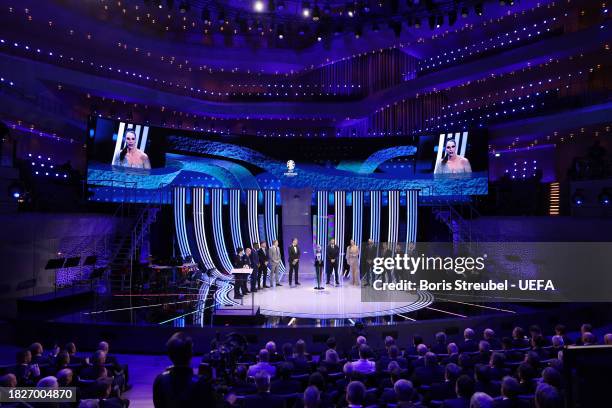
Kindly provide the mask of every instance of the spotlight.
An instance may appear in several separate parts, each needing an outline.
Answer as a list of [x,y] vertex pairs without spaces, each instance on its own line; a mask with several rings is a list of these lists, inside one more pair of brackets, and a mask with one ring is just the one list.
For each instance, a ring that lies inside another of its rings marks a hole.
[[443,25],[444,21],[444,17],[441,15],[440,15],[437,17],[436,28],[440,28]]
[[462,7],[461,12],[462,19],[463,18],[467,18],[468,16],[468,8],[466,7]]
[[190,6],[188,2],[186,1],[182,1],[179,7],[179,12],[184,14],[185,13],[190,9]]
[[302,3],[302,13],[303,17],[307,18],[310,17],[311,14],[310,3],[306,1],[305,1],[303,2]]
[[253,7],[254,11],[260,13],[264,11],[264,3],[262,0],[258,0],[253,3]]
[[277,28],[277,37],[282,40],[284,37],[284,27],[281,23]]
[[582,189],[577,189],[574,193],[571,198],[574,205],[578,206],[582,206],[585,202],[585,198],[582,192]]
[[612,201],[612,194],[610,193],[610,189],[603,189],[601,193],[598,196],[598,200],[600,204],[605,206],[609,206],[611,201]]
[[24,189],[23,184],[19,182],[14,182],[9,186],[8,191],[10,196],[15,199],[18,200],[23,196],[25,192]]
[[347,3],[345,10],[348,16],[352,18],[353,17],[355,16],[355,9],[353,3]]
[[476,15],[481,16],[483,15],[483,3],[478,3],[474,5],[474,8]]
[[356,39],[358,39],[362,36],[363,28],[361,25],[357,25],[359,26],[356,26],[354,33]]

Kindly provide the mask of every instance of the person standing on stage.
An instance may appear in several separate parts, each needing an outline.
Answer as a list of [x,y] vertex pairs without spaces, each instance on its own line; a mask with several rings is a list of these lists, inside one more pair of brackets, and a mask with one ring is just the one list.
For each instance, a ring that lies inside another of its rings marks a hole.
[[376,258],[377,252],[377,248],[374,244],[374,240],[370,238],[368,241],[366,248],[366,254],[365,277],[365,281],[364,286],[368,286],[370,283],[370,278],[372,277],[372,273],[374,258]]
[[322,252],[320,244],[316,246],[315,254],[315,258],[314,262],[316,278],[316,285],[315,289],[320,290],[324,288],[321,286],[322,272],[324,265],[324,261]]
[[356,244],[354,240],[350,240],[350,244],[347,248],[346,253],[346,260],[350,268],[350,272],[352,276],[352,285],[359,285],[359,248]]
[[274,287],[278,286],[282,286],[279,279],[279,272],[281,260],[281,256],[280,251],[278,244],[278,240],[273,240],[272,245],[268,252],[270,269],[270,273],[271,285]]
[[300,249],[298,245],[298,238],[293,238],[291,246],[288,248],[289,256],[289,285],[293,284],[292,283],[293,273],[295,273],[295,284],[300,286],[299,279],[299,261],[301,253]]
[[329,285],[332,271],[334,272],[335,282],[336,285],[339,285],[338,269],[339,259],[339,247],[335,244],[335,240],[332,238],[330,240],[326,250],[327,265],[326,278],[326,284]]
[[[248,293],[246,282],[246,278],[242,275],[235,275],[234,290],[234,299],[240,299]],[[233,267],[237,269],[243,268],[245,264],[250,264],[244,253],[243,248],[237,248],[237,253],[234,257],[232,261]]]
[[259,260],[258,279],[258,288],[263,277],[263,288],[270,288],[266,283],[267,277],[267,271],[269,262],[269,258],[267,245],[266,241],[260,241],[260,247],[258,251]]
[[252,268],[252,272],[250,275],[250,288],[251,292],[256,293],[257,291],[257,284],[256,280],[257,278],[259,258],[258,259],[257,249],[258,245],[256,242],[255,245],[256,249],[246,248],[246,256],[248,257],[250,264],[249,268]]

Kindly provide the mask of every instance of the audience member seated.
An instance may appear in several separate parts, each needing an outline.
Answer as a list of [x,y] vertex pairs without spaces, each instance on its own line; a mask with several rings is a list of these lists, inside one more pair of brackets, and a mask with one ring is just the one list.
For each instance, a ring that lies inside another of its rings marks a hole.
[[367,343],[366,337],[362,336],[358,336],[356,339],[356,344],[351,348],[350,357],[353,361],[359,359],[359,355],[360,349],[362,345],[366,345]]
[[275,367],[269,363],[269,353],[267,349],[260,349],[258,356],[258,363],[255,364],[249,367],[248,372],[248,377],[255,377],[259,371],[266,371],[270,377],[274,377],[276,374],[276,367]]
[[443,332],[439,332],[435,334],[435,341],[433,345],[431,347],[431,351],[437,354],[445,354],[448,352],[447,347],[447,337],[445,333]]
[[346,402],[349,408],[354,407],[359,407],[364,406],[366,398],[366,389],[363,383],[359,381],[353,381],[348,384],[346,391]]
[[412,361],[412,367],[415,367],[413,368],[424,366],[425,362],[425,355],[427,354],[428,350],[427,345],[423,344],[419,344],[416,348],[417,356],[416,360]]
[[474,356],[473,361],[475,363],[483,364],[487,364],[490,360],[491,353],[490,350],[490,345],[487,341],[483,340],[479,342],[478,347],[478,354]]
[[520,389],[518,394],[525,395],[529,395],[534,393],[535,389],[535,384],[534,380],[536,377],[536,371],[530,364],[526,363],[521,363],[518,368],[517,373],[518,373],[519,385]]
[[112,379],[108,378],[100,378],[96,380],[94,387],[96,395],[95,395],[98,400],[99,406],[101,408],[125,408],[129,406],[129,400],[120,398],[115,396],[111,398],[112,383]]
[[421,335],[415,334],[413,337],[412,345],[407,348],[405,354],[408,356],[414,356],[418,354],[417,349],[420,344],[424,344],[424,341]]
[[69,353],[66,351],[61,351],[57,356],[55,360],[55,364],[54,371],[55,373],[65,368],[68,368],[71,362],[70,359]]
[[489,375],[489,367],[485,365],[476,365],[474,372],[475,386],[475,390],[478,391],[483,392],[491,396],[496,397],[500,395],[500,390],[499,383],[495,383],[491,382]]
[[291,379],[291,365],[286,363],[282,363],[278,365],[277,370],[278,379],[271,382],[271,393],[276,394],[285,394],[296,393],[301,392],[302,387],[300,382],[296,380]]
[[169,340],[166,345],[168,355],[173,365],[157,376],[153,385],[153,400],[155,408],[171,408],[203,406],[215,406],[215,394],[210,383],[210,379],[203,376],[199,378],[194,375],[191,363],[193,352],[193,344],[192,339],[181,332],[176,332]]
[[520,394],[520,386],[517,380],[511,376],[507,376],[503,378],[501,386],[501,398],[496,399],[494,402],[494,408],[525,408],[529,407],[529,403],[527,401],[519,399],[518,397]]
[[414,385],[418,387],[422,385],[429,385],[435,382],[440,382],[444,377],[444,369],[438,365],[437,358],[435,354],[431,352],[427,352],[424,357],[424,366],[416,367],[411,378]]
[[595,335],[590,332],[584,332],[581,337],[582,345],[585,346],[597,345],[597,340]]
[[[239,395],[244,395],[251,394],[256,392],[256,388],[254,384],[248,381],[247,377],[247,373],[248,369],[245,365],[238,365],[235,370],[234,376],[231,382],[230,392]],[[291,371],[289,368],[289,377]],[[287,363],[284,364],[287,365]]]
[[32,364],[31,361],[32,356],[30,350],[23,350],[16,353],[16,364],[15,373],[19,387],[29,387],[34,386],[40,377],[41,374],[39,366],[36,364]]
[[428,402],[433,400],[442,401],[455,398],[456,394],[456,381],[461,374],[461,370],[459,366],[453,363],[450,363],[445,366],[444,381],[442,382],[432,384],[428,392],[425,396],[425,401]]
[[474,364],[470,355],[466,353],[461,353],[458,358],[458,364],[462,371],[462,374],[465,375],[470,376],[468,377],[473,378],[474,372]]
[[307,373],[309,370],[309,362],[311,358],[309,354],[307,353],[306,348],[306,344],[304,340],[300,339],[295,343],[293,358],[294,369],[296,373]]
[[489,328],[486,328],[483,332],[483,339],[489,343],[491,351],[492,350],[501,350],[502,346],[500,341],[495,335],[495,331]]
[[381,371],[385,370],[388,366],[390,362],[396,362],[401,369],[408,369],[408,364],[407,360],[399,355],[399,350],[396,345],[392,345],[387,349],[387,354],[380,357],[376,363],[377,367],[377,371]]
[[45,365],[49,365],[51,362],[49,358],[44,355],[43,347],[41,343],[33,343],[29,348],[32,357],[30,362],[33,364],[37,364],[40,366]]
[[414,389],[413,385],[409,380],[401,379],[396,381],[394,385],[394,389],[398,408],[411,408],[416,406],[413,402],[414,393]]
[[585,323],[581,325],[580,330],[580,337],[576,340],[575,345],[581,346],[582,344],[583,346],[583,340],[582,338],[584,334],[585,333],[590,332],[588,333],[592,332],[592,325],[589,323]]
[[39,380],[37,384],[36,383],[36,388],[51,389],[57,389],[59,386],[57,379],[55,376],[48,376]]
[[304,408],[319,408],[321,405],[320,392],[316,386],[308,386],[304,392],[303,397],[303,404]]
[[443,363],[446,364],[451,363],[458,364],[459,348],[456,343],[452,342],[450,343],[449,343],[447,347],[447,351],[448,357],[444,357]]
[[265,346],[265,347],[269,354],[269,360],[271,363],[275,363],[283,361],[283,357],[277,352],[276,347],[276,343],[273,341],[268,341]]
[[[255,383],[257,390],[256,394],[245,396],[243,404],[243,408],[282,408],[285,406],[285,402],[283,398],[277,395],[270,393],[270,376],[266,370],[259,370],[255,376]],[[206,406],[210,406],[210,404],[206,404]]]
[[474,330],[470,328],[466,328],[464,331],[464,341],[459,347],[461,352],[474,352],[478,351],[478,343],[475,338],[475,334]]
[[524,334],[524,330],[520,327],[519,328],[518,326],[513,329],[512,334],[512,341],[511,348],[516,349],[520,349],[527,348],[529,345],[529,341]]
[[379,387],[381,391],[379,399],[381,403],[387,404],[396,402],[396,395],[393,387],[396,382],[401,379],[402,371],[399,367],[397,363],[393,361],[389,363],[388,370],[390,374],[388,378],[383,378],[380,382],[380,387]]
[[333,349],[327,349],[325,353],[324,358],[320,362],[320,366],[326,368],[327,372],[332,373],[341,372],[340,361],[337,351]]
[[359,353],[359,360],[353,362],[353,371],[365,375],[370,374],[376,372],[376,365],[374,361],[367,360],[372,357],[371,348],[367,345],[362,343]]
[[565,325],[561,324],[557,324],[555,327],[555,335],[560,336],[561,336],[565,345],[569,345],[573,344],[573,342],[569,336],[567,334]]
[[83,364],[81,365],[87,364],[86,360],[76,355],[77,349],[75,343],[71,342],[70,342],[65,345],[64,350],[69,354],[70,360],[70,364]]
[[67,387],[74,386],[73,383],[74,377],[73,372],[70,368],[65,368],[58,371],[56,376],[60,387]]
[[323,408],[331,407],[333,404],[332,395],[327,390],[325,379],[322,374],[318,372],[315,372],[310,375],[309,379],[308,386],[315,386],[319,392],[320,402],[320,406]]
[[483,392],[475,392],[470,400],[469,408],[493,408],[493,398],[487,394]]
[[336,388],[339,394],[344,395],[346,391],[346,388],[352,380],[353,376],[353,364],[350,362],[346,362],[343,367],[343,371],[344,377],[336,381]]
[[504,367],[506,359],[505,355],[502,353],[496,352],[491,355],[489,362],[489,376],[491,380],[496,381],[501,381],[503,377],[510,374],[510,370]]
[[612,345],[612,333],[608,333],[604,335],[604,344],[607,345]]
[[17,387],[17,378],[14,373],[9,373],[0,377],[0,387],[10,388],[14,388]]
[[474,381],[469,376],[465,375],[461,375],[457,380],[455,390],[456,394],[456,398],[444,400],[441,408],[469,408],[470,400],[474,392]]
[[82,379],[91,380],[95,380],[103,376],[107,376],[108,374],[105,366],[106,362],[106,353],[101,350],[97,350],[93,355],[91,359],[91,365],[88,366],[82,369],[79,376]]
[[558,390],[547,384],[543,383],[538,386],[535,395],[535,408],[564,408],[564,402],[562,397]]

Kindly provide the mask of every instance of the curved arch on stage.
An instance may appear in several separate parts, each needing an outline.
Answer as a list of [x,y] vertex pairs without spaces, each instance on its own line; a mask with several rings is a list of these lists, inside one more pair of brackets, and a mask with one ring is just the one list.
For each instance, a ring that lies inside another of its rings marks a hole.
[[418,150],[415,146],[407,145],[405,146],[397,146],[377,151],[366,159],[362,164],[358,172],[362,174],[371,174],[383,163],[394,158],[409,156],[414,156]]
[[[265,209],[264,216],[264,223],[266,236],[268,247],[271,246],[273,241],[278,239],[277,235],[276,212],[276,190],[264,190],[264,205]],[[283,275],[285,274],[286,270],[284,263],[281,261],[279,268],[279,279],[282,279]]]
[[179,248],[182,258],[186,258],[192,255],[189,247],[186,224],[185,217],[186,195],[186,189],[183,187],[176,187],[174,190],[174,212],[175,230]]
[[388,191],[388,203],[389,223],[387,239],[387,242],[391,243],[395,245],[398,241],[399,225],[400,194],[400,191]]
[[376,242],[380,242],[380,224],[381,220],[382,200],[382,191],[377,190],[375,191],[370,191],[370,234],[369,238]]
[[223,190],[217,189],[213,189],[212,192],[211,206],[212,210],[212,220],[214,235],[213,239],[219,260],[224,271],[228,273],[232,270],[232,263],[228,255],[224,236],[222,215],[223,197]]
[[241,199],[241,190],[229,190],[230,222],[232,242],[234,247],[233,253],[237,253],[237,248],[245,248],[242,240],[241,223],[241,213],[240,209]]
[[[334,219],[335,223],[334,228],[334,238],[339,248],[344,248],[345,242],[345,231],[346,209],[346,191],[336,191],[334,194]],[[344,258],[343,256],[339,256],[338,265],[338,273],[341,274],[343,270]]]
[[193,217],[197,248],[201,259],[204,265],[207,270],[213,269],[217,269],[214,263],[209,249],[205,231],[205,190],[202,188],[196,187],[198,188],[193,188],[192,193]]
[[258,225],[258,198],[259,190],[247,190],[247,200],[248,228],[250,243],[251,248],[255,242],[260,242],[259,232]]
[[407,190],[406,193],[407,218],[407,222],[406,247],[406,251],[410,245],[416,243],[417,239],[418,213],[418,200],[419,190]]

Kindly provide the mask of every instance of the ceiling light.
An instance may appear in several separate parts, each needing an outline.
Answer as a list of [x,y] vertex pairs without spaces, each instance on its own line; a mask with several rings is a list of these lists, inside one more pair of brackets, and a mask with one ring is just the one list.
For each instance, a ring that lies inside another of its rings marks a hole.
[[253,7],[254,11],[260,13],[264,11],[264,3],[262,0],[258,0],[253,3]]

